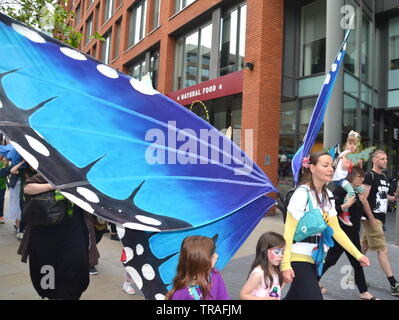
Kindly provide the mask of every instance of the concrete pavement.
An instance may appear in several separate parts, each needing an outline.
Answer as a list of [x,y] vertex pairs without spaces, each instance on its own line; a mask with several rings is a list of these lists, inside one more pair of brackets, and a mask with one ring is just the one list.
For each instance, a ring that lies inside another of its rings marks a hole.
[[[16,254],[19,242],[16,238],[11,220],[0,226],[0,300],[37,300],[41,299],[36,293],[30,281],[28,265],[20,262],[20,256]],[[140,295],[129,296],[121,290],[125,275],[124,268],[119,261],[122,247],[121,242],[110,240],[110,234],[106,234],[98,245],[101,256],[97,267],[99,274],[91,276],[89,288],[82,295],[81,300],[140,300],[144,298]],[[223,271],[222,275],[232,299],[239,299],[239,292],[246,279],[249,267],[253,259],[257,240],[263,232],[272,231],[283,233],[283,227],[281,215],[268,216],[263,219]],[[358,292],[354,285],[345,281],[348,277],[348,270],[349,262],[344,254],[336,266],[332,267],[323,278],[320,283],[330,291],[323,297],[328,300],[358,300]],[[371,267],[365,268],[366,278],[369,286],[369,291],[376,296],[385,300],[398,300],[399,298],[392,297],[389,292],[388,282],[378,264],[376,253],[369,253],[368,256],[371,261]],[[399,280],[399,247],[389,244],[389,255],[395,277]],[[394,240],[393,232],[395,221],[395,214],[391,213],[387,220],[387,238],[391,244]],[[289,286],[282,291],[284,296]]]

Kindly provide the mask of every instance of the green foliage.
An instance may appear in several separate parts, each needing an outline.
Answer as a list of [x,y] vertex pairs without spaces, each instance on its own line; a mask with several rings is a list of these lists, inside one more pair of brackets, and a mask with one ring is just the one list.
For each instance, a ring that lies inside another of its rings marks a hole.
[[15,5],[0,5],[0,11],[17,20],[47,33],[53,37],[73,47],[77,48],[82,38],[82,34],[74,30],[72,26],[68,25],[68,21],[72,20],[74,13],[66,11],[63,5],[64,1],[50,0],[14,0]]

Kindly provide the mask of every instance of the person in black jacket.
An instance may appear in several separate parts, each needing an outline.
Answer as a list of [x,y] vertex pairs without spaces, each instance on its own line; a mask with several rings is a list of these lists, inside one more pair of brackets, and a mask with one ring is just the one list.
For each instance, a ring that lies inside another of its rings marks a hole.
[[[344,205],[344,200],[347,193],[342,187],[338,187],[333,191],[337,213],[339,214],[347,210],[351,215],[351,219],[353,226],[349,227],[345,225],[340,221],[339,222],[342,229],[347,235],[353,243],[359,250],[361,249],[359,232],[361,224],[360,222],[364,212],[362,202],[364,195],[355,193],[355,196],[348,198],[348,201]],[[363,268],[358,261],[347,252],[334,240],[334,246],[328,251],[323,268],[323,272],[320,279],[328,269],[337,263],[342,254],[345,252],[354,270],[355,278],[355,283],[358,288],[361,300],[376,300],[376,298],[368,292]],[[359,167],[353,167],[351,172],[346,178],[350,183],[354,189],[362,184],[365,175],[363,170]]]

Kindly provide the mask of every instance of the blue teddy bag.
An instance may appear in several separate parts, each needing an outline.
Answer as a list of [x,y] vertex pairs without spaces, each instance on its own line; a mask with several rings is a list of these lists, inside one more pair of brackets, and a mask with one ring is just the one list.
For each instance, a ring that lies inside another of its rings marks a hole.
[[297,242],[301,241],[306,238],[322,232],[326,229],[327,225],[323,218],[322,214],[319,208],[313,208],[309,190],[307,190],[307,197],[308,197],[307,201],[309,204],[309,210],[305,212],[301,219],[299,220],[294,237],[294,240]]

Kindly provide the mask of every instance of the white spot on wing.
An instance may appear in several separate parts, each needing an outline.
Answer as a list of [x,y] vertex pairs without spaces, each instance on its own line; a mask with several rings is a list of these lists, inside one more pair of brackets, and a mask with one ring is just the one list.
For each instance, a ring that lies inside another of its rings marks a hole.
[[328,73],[324,82],[324,84],[328,84],[330,81],[331,77],[330,73]]
[[126,263],[132,259],[133,259],[134,255],[134,254],[133,250],[129,247],[124,247],[124,249],[126,256],[126,261],[123,262]]
[[125,228],[118,225],[116,225],[117,229],[117,233],[120,240],[121,239],[124,237],[125,233]]
[[103,64],[100,64],[96,66],[97,69],[100,73],[109,78],[115,79],[119,77],[119,75],[117,71],[108,66]]
[[144,264],[142,267],[142,273],[144,278],[148,280],[153,280],[155,277],[155,272],[151,265],[149,264]]
[[136,247],[136,251],[137,255],[142,255],[144,252],[144,248],[141,244],[137,244]]
[[143,225],[137,223],[133,223],[129,222],[130,223],[125,223],[122,225],[126,228],[132,229],[135,230],[147,231],[158,232],[162,230],[156,228]]
[[165,295],[164,295],[160,293],[159,293],[155,295],[155,299],[158,300],[165,300]]
[[89,201],[94,203],[98,203],[99,201],[99,199],[97,195],[92,191],[86,188],[82,187],[78,187],[76,191],[84,197]]
[[11,25],[12,27],[16,32],[32,41],[38,43],[46,43],[46,40],[38,33],[37,32],[25,27],[21,25],[12,23]]
[[65,196],[68,199],[80,207],[84,210],[90,213],[94,213],[94,209],[86,202],[70,193],[61,191],[61,194]]
[[148,217],[141,215],[136,215],[135,218],[141,222],[147,224],[159,226],[157,225],[161,225],[161,222],[153,218]]
[[142,279],[139,274],[133,267],[129,266],[128,265],[125,269],[129,274],[134,281],[137,286],[141,291],[143,284],[143,283]]
[[32,149],[41,154],[48,157],[50,154],[50,153],[46,146],[45,146],[39,141],[31,136],[25,135],[25,137],[29,144]]
[[31,165],[33,169],[37,170],[39,166],[39,162],[38,161],[33,155],[28,152],[18,144],[15,142],[10,141],[10,142],[15,148],[18,153]]
[[143,82],[141,82],[133,78],[129,80],[131,81],[130,82],[131,86],[136,90],[144,94],[149,95],[154,95],[160,93],[157,91]]
[[73,59],[82,61],[87,60],[86,56],[79,52],[75,50],[71,49],[67,47],[61,47],[60,50],[63,54]]

